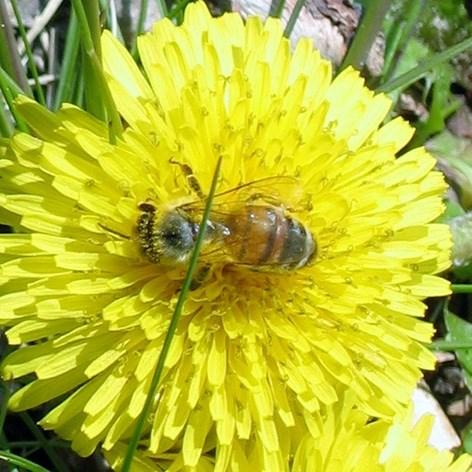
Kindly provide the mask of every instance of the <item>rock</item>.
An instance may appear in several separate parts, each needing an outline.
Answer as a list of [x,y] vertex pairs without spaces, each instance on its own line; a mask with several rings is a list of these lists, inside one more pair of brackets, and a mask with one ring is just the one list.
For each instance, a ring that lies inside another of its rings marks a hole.
[[412,396],[413,406],[413,420],[415,424],[424,414],[432,414],[435,418],[434,423],[428,443],[433,447],[440,451],[445,450],[449,450],[460,446],[461,441],[443,410],[432,394],[423,388],[416,388]]
[[[349,44],[356,30],[361,14],[361,10],[351,2],[344,0],[308,0],[303,7],[297,20],[290,38],[293,46],[302,37],[310,37],[324,58],[329,59],[335,66],[339,66],[346,53]],[[269,15],[271,0],[232,0],[232,10],[239,12],[245,17],[252,15],[258,15],[265,18]],[[383,65],[384,42],[383,35],[378,35],[368,57],[366,66],[370,75],[375,76],[380,75]],[[281,18],[286,25],[297,0],[287,0]]]

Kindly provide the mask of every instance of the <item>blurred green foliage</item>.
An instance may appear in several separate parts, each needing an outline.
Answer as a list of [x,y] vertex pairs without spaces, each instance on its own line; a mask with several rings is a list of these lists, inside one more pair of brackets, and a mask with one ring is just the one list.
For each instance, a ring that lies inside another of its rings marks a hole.
[[[433,51],[438,51],[457,43],[472,35],[472,22],[468,15],[463,2],[459,0],[429,0],[421,16],[419,24],[419,36]],[[395,0],[401,3],[407,2],[411,0]]]
[[462,344],[467,347],[455,349],[455,351],[464,372],[464,380],[469,389],[472,389],[472,324],[467,322],[446,309],[444,318],[448,330],[448,334],[446,340],[453,343]]

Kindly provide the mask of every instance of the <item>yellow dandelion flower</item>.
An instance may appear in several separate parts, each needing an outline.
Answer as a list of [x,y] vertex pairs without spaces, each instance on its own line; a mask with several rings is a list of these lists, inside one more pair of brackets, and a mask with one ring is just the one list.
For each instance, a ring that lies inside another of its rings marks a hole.
[[319,471],[360,472],[430,472],[434,471],[449,472],[468,472],[472,465],[472,456],[463,453],[456,460],[453,453],[447,450],[440,451],[428,444],[435,417],[426,414],[413,426],[411,412],[397,415],[392,422],[384,420],[369,422],[369,418],[361,412],[352,408],[352,400],[348,396],[348,401],[329,409],[323,425],[323,434],[316,440],[307,435],[301,442],[295,457],[292,472]]
[[[352,407],[355,401],[352,395],[341,396],[341,401],[327,407],[321,427],[322,432],[317,438],[308,433],[295,444],[296,452],[288,467],[280,470],[289,470],[293,472],[431,472],[466,472],[471,470],[472,456],[464,453],[455,459],[453,453],[447,450],[439,451],[428,444],[434,420],[433,416],[425,415],[413,427],[410,412],[397,415],[392,421],[382,420],[370,421],[368,415]],[[158,470],[170,470],[178,472],[184,469],[181,455],[175,450],[169,449],[155,453],[142,449],[137,451],[134,464],[134,472],[154,472]],[[244,461],[244,455],[238,462],[238,456],[233,454],[229,470],[264,470],[260,455],[254,452],[251,463]],[[111,451],[107,451],[105,455],[114,470],[120,471],[126,450],[126,443],[119,442]],[[210,472],[216,470],[215,457],[210,454],[203,454],[193,470],[200,472]]]
[[424,312],[423,297],[449,294],[449,283],[435,275],[449,266],[450,237],[447,226],[429,223],[442,213],[443,178],[424,149],[413,150],[396,159],[394,154],[411,138],[412,130],[401,118],[380,126],[391,104],[387,97],[369,92],[356,71],[347,70],[332,81],[330,64],[322,59],[308,40],[301,40],[292,53],[279,20],[250,18],[244,23],[236,13],[213,19],[202,2],[189,5],[183,25],[178,28],[165,18],[138,42],[144,75],[121,45],[108,32],[103,35],[104,66],[111,91],[127,128],[116,144],[109,144],[105,125],[71,104],[54,114],[25,98],[17,99],[18,109],[36,135],[15,134],[1,160],[3,184],[0,196],[1,218],[17,231],[0,237],[2,295],[0,317],[11,345],[22,345],[2,362],[2,376],[15,379],[32,373],[36,378],[12,395],[9,406],[20,411],[60,397],[58,404],[40,423],[72,441],[72,448],[87,456],[100,442],[107,450],[129,435],[141,411],[185,271],[203,193],[207,192],[218,157],[223,158],[218,191],[196,284],[187,301],[166,364],[147,430],[148,446],[152,454],[176,446],[185,467],[194,467],[204,451],[213,450],[220,471],[235,462],[261,463],[264,470],[283,470],[297,445],[290,437],[317,436],[321,427],[319,409],[336,401],[341,390],[353,389],[358,407],[367,414],[389,418],[407,401],[422,368],[432,368],[435,359],[425,347],[434,328],[420,319]]

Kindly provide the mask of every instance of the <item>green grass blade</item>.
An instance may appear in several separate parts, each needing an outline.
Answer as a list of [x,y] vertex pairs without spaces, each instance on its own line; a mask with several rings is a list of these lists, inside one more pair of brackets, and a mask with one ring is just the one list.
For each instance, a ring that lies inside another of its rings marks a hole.
[[162,18],[168,16],[168,9],[165,0],[155,0],[160,13]]
[[14,97],[19,94],[24,94],[23,90],[17,84],[1,66],[0,69],[0,77],[4,82],[6,86],[10,89]]
[[[122,135],[122,130],[121,120],[108,87],[99,58],[95,49],[92,34],[88,22],[86,12],[81,0],[72,0],[75,13],[76,13],[84,49],[87,59],[86,66],[88,65],[93,76],[93,83],[97,84],[97,89],[101,98],[103,93],[103,100],[102,104],[105,104],[107,113],[104,121],[108,122],[108,118],[111,122],[110,133],[110,140],[112,143],[116,141],[116,136]],[[88,82],[87,71],[86,67],[84,71],[86,75],[84,82]],[[90,86],[90,82],[85,84],[85,91]],[[99,118],[104,119],[99,114]]]
[[18,10],[17,0],[10,0],[18,25],[19,32],[25,47],[25,52],[27,56],[28,60],[28,67],[33,78],[34,82],[34,89],[36,92],[36,96],[39,102],[44,106],[46,106],[46,102],[42,87],[39,81],[39,77],[35,62],[33,56],[29,41],[28,40],[19,9]]
[[[132,51],[133,55],[137,53],[137,36],[144,31],[144,25],[146,20],[148,7],[148,0],[141,0],[140,8],[139,13],[137,25],[133,42]],[[156,0],[156,4],[161,18],[168,17],[169,13],[165,0]]]
[[115,0],[100,0],[101,8],[106,12],[107,26],[115,37],[116,37],[122,42],[124,42],[122,33],[119,24],[117,14]]
[[472,349],[472,340],[463,342],[459,341],[451,341],[439,339],[438,340],[432,341],[430,345],[429,344],[430,349],[434,350],[447,351],[454,351],[458,349]]
[[27,132],[28,128],[25,122],[19,115],[16,111],[16,108],[14,104],[14,99],[16,95],[24,93],[18,86],[11,78],[4,69],[0,67],[0,90],[2,91],[3,95],[12,115],[15,120],[17,128],[21,131]]
[[197,264],[198,258],[206,229],[211,207],[217,184],[221,165],[222,157],[220,156],[217,162],[210,189],[197,237],[188,268],[166,335],[153,376],[143,409],[139,417],[131,438],[122,467],[122,472],[129,472],[131,467],[134,455],[139,441],[160,381],[166,358],[172,342],[181,314],[186,299],[189,291]]
[[451,284],[451,288],[452,292],[456,294],[465,293],[472,293],[472,284]]
[[12,453],[5,451],[0,451],[0,458],[7,462],[18,466],[28,471],[33,472],[50,472],[49,470],[29,460]]
[[90,38],[92,42],[93,48],[97,56],[101,59],[101,36],[100,15],[99,4],[97,0],[82,0],[83,8],[87,19],[87,23],[90,34]]
[[0,94],[0,136],[3,137],[10,137],[12,134],[13,129],[12,126],[9,115],[8,114],[6,109],[6,105],[4,101],[2,96]]
[[[40,443],[36,440],[27,440],[23,441],[8,441],[8,445],[10,449],[21,448],[40,448]],[[70,443],[69,443],[55,439],[48,440],[49,445],[54,447],[66,449],[70,449]]]
[[177,24],[181,24],[183,20],[183,14],[186,7],[190,2],[191,4],[191,0],[177,0],[172,6],[167,15],[170,19],[174,19],[175,20]]
[[[14,76],[15,72],[13,64],[11,59],[9,50],[8,46],[8,42],[4,28],[0,28],[0,65],[9,75]],[[2,16],[0,13],[0,23],[2,20]],[[0,4],[1,6],[1,1]]]
[[[149,0],[141,0],[138,18],[137,24],[134,35],[131,50],[132,54],[135,59],[138,55],[137,46],[137,38],[144,30],[144,26],[147,16]],[[167,6],[164,0],[156,0],[156,2],[161,18],[168,16],[168,11]]]
[[65,43],[64,53],[61,66],[61,71],[54,101],[53,109],[57,110],[63,102],[73,102],[73,89],[74,79],[77,75],[77,68],[79,45],[80,40],[78,24],[76,14],[72,10],[69,22]]
[[44,435],[42,431],[31,418],[28,414],[24,412],[20,412],[19,415],[22,420],[28,428],[33,435],[37,440],[40,446],[44,451],[54,466],[54,470],[58,472],[68,472],[68,467],[61,458],[56,452],[54,448],[50,445],[48,439]]
[[133,43],[131,48],[131,52],[133,57],[137,58],[137,38],[144,30],[144,24],[147,16],[148,4],[148,0],[141,0],[140,5],[138,19],[136,29],[134,34]]
[[391,80],[377,88],[376,91],[379,92],[389,93],[397,89],[403,89],[423,77],[425,74],[438,65],[455,57],[468,49],[472,48],[472,38],[468,38],[463,41],[441,52],[431,55],[423,62],[416,67],[398,77]]
[[363,67],[373,44],[378,33],[382,28],[383,22],[388,9],[390,8],[391,0],[371,0],[365,7],[365,11],[361,19],[360,24],[339,69],[341,71],[349,66],[359,69]]
[[[0,430],[0,450],[9,450],[12,448],[11,444],[6,437],[4,431]],[[11,471],[12,467],[10,467],[9,466],[8,471]]]
[[401,12],[397,21],[395,21],[390,32],[387,37],[383,71],[380,83],[384,83],[390,79],[394,73],[398,64],[401,53],[404,49],[416,26],[420,15],[425,5],[425,0],[411,0],[405,4],[405,10]]
[[83,69],[79,74],[76,79],[76,84],[72,102],[73,103],[78,106],[82,108],[83,108],[84,100],[84,86]]
[[383,71],[382,72],[381,83],[384,83],[388,79],[396,65],[394,62],[395,54],[397,53],[404,31],[404,23],[400,21],[396,21],[393,25],[388,33],[388,37],[386,39],[384,57]]
[[84,52],[82,56],[83,60],[82,61],[84,85],[84,95],[85,109],[90,113],[103,122],[107,122],[107,116],[105,104],[104,104],[98,83],[98,79],[96,76],[96,72],[92,63],[92,58],[88,53]]
[[8,407],[8,403],[10,395],[10,391],[6,382],[2,381],[0,381],[0,389],[2,401],[0,405],[0,431],[3,431]]
[[107,114],[111,122],[111,127],[109,127],[110,135],[110,141],[115,144],[116,140],[116,137],[121,135],[123,131],[121,120],[117,110],[113,99],[104,76],[101,64],[96,54],[92,53],[90,56],[92,67],[97,76],[100,80],[101,86],[101,90],[105,96],[104,97],[107,109]]
[[305,0],[297,0],[295,5],[290,16],[283,34],[287,37],[290,37],[296,22],[305,3]]
[[135,34],[135,38],[144,31],[144,24],[147,16],[148,4],[148,0],[141,0],[140,5],[138,20]]
[[270,8],[269,15],[273,17],[280,18],[282,15],[283,10],[286,2],[286,0],[272,0]]
[[79,21],[81,37],[85,53],[84,61],[83,65],[84,69],[85,89],[85,97],[86,109],[96,117],[105,122],[107,121],[107,113],[106,104],[101,89],[99,74],[94,68],[92,54],[97,57],[99,61],[101,56],[99,10],[98,1],[94,0],[80,0],[80,11],[76,6],[79,2],[73,1],[74,9],[77,15]]
[[29,86],[27,76],[21,63],[21,59],[18,50],[18,45],[15,39],[13,28],[8,13],[5,0],[1,0],[0,3],[0,23],[2,26],[0,29],[0,63],[5,71],[6,70],[10,76],[11,75],[27,95],[32,96],[31,88]]

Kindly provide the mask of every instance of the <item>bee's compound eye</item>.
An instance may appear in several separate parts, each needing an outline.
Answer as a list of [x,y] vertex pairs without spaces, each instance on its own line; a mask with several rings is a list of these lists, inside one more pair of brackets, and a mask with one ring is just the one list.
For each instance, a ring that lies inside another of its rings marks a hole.
[[149,202],[142,202],[138,204],[138,209],[144,212],[153,213],[157,210],[156,209],[155,205]]

